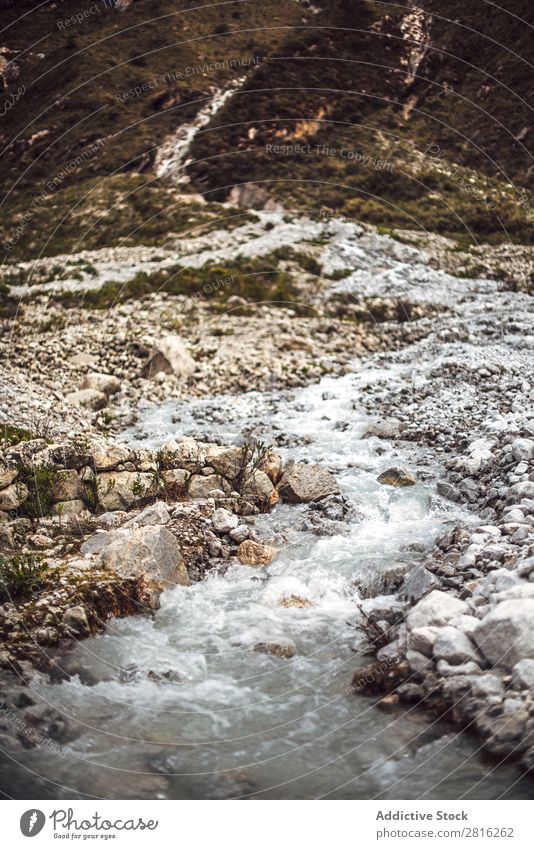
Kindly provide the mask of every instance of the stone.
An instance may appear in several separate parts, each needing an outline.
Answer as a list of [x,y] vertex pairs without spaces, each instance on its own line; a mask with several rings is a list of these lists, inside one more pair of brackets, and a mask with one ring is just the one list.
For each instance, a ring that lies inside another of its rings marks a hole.
[[407,620],[407,624],[409,629],[419,628],[431,625],[441,626],[447,624],[449,620],[454,617],[468,612],[469,608],[465,601],[456,598],[444,592],[438,590],[434,590],[414,606],[408,615]]
[[168,334],[157,342],[155,351],[143,368],[142,376],[151,378],[160,372],[172,374],[181,379],[188,379],[196,370],[196,364],[191,356],[183,339],[175,334]]
[[4,466],[0,466],[0,489],[3,489],[9,486],[17,477],[18,473],[16,469],[10,468]]
[[224,508],[218,508],[213,514],[212,519],[212,523],[215,529],[219,533],[226,534],[233,530],[238,526],[239,520],[237,516]]
[[437,663],[437,670],[440,676],[447,677],[461,675],[480,675],[482,669],[475,662],[471,661],[458,665],[453,665],[444,659],[440,659]]
[[85,608],[81,605],[77,605],[66,609],[62,618],[62,622],[65,627],[76,634],[81,635],[88,635],[90,632],[90,628]]
[[82,501],[86,495],[86,491],[83,483],[76,471],[74,469],[58,471],[52,490],[52,494],[54,502],[64,502],[78,500]]
[[417,482],[417,476],[411,472],[400,467],[391,467],[380,474],[377,478],[378,483],[395,487],[406,487],[415,485]]
[[434,626],[427,626],[429,627],[415,628],[411,631],[409,641],[409,647],[429,657],[433,657],[433,648],[435,639],[439,629]]
[[264,566],[270,564],[278,552],[276,548],[259,543],[249,539],[241,543],[238,548],[237,555],[239,560],[243,565],[256,566]]
[[435,657],[444,659],[451,664],[456,665],[471,661],[480,663],[480,658],[475,648],[465,633],[449,625],[438,628],[434,642],[433,651]]
[[153,475],[146,473],[125,472],[105,472],[98,475],[98,497],[100,506],[108,511],[127,509],[140,499],[155,492],[155,483]]
[[278,493],[268,475],[264,472],[257,469],[252,472],[246,481],[243,490],[243,496],[259,499],[263,503],[267,505],[272,506],[278,502],[279,498]]
[[164,502],[158,501],[153,504],[148,506],[140,513],[124,523],[123,528],[147,526],[148,525],[162,525],[167,524],[170,520],[170,515],[167,507]]
[[165,460],[165,464],[170,468],[175,468],[184,469],[192,473],[199,473],[206,464],[206,448],[192,438],[188,437],[178,442],[173,439],[164,444],[161,449],[161,455]]
[[117,539],[113,531],[107,531],[103,532],[97,532],[90,537],[80,546],[80,553],[83,555],[95,555],[100,553],[105,547],[109,545]]
[[364,437],[376,436],[377,438],[384,439],[395,439],[400,435],[401,429],[401,422],[397,419],[390,419],[388,420],[376,422],[368,426],[364,434]]
[[76,499],[74,500],[57,502],[53,507],[53,513],[62,520],[69,521],[79,521],[88,520],[91,518],[91,514],[86,505],[81,499]]
[[500,678],[496,675],[489,673],[482,675],[473,677],[471,680],[471,691],[473,696],[484,697],[496,695],[501,695],[504,691],[504,686]]
[[88,374],[81,383],[81,390],[88,389],[95,390],[104,394],[107,398],[116,393],[121,389],[121,384],[119,379],[112,375],[95,372]]
[[425,673],[433,669],[433,665],[431,660],[420,652],[411,649],[406,652],[406,659],[412,672],[420,674]]
[[512,680],[513,686],[517,689],[523,689],[534,690],[534,659],[524,658],[515,664],[512,669]]
[[313,602],[306,598],[292,594],[280,600],[279,606],[283,608],[304,608],[308,607],[313,606]]
[[479,649],[488,662],[495,666],[502,666],[510,670],[519,661],[525,658],[534,658],[534,630],[531,625],[534,620],[534,598],[517,598],[503,601],[493,607],[481,621],[474,632],[474,639]]
[[29,494],[25,485],[18,482],[0,490],[0,510],[5,511],[16,510],[27,498]]
[[515,483],[511,486],[508,492],[507,499],[508,503],[515,503],[523,499],[534,499],[534,481],[527,480]]
[[259,464],[258,469],[266,474],[274,485],[276,485],[280,479],[283,471],[283,462],[281,456],[270,450],[266,452],[266,453]]
[[105,394],[97,390],[91,389],[79,389],[81,390],[66,395],[66,401],[73,405],[83,407],[93,411],[98,411],[106,407],[107,403],[107,398]]
[[100,441],[91,446],[91,454],[94,466],[97,471],[109,471],[114,469],[120,464],[128,462],[131,456],[131,451],[125,446],[115,442],[105,441]]
[[265,642],[255,644],[254,651],[266,654],[277,656],[275,657],[290,659],[296,654],[296,648],[293,643]]
[[464,614],[450,620],[449,624],[454,627],[465,633],[468,637],[472,637],[475,629],[479,623],[480,620],[473,616]]
[[229,535],[233,542],[240,544],[245,541],[249,537],[251,532],[249,526],[244,524],[241,524],[229,532]]
[[530,439],[518,438],[514,440],[511,446],[512,453],[515,459],[519,461],[528,461],[534,460],[534,440]]
[[204,499],[212,497],[223,497],[231,492],[231,487],[225,479],[218,475],[210,475],[206,476],[200,475],[193,475],[190,479],[188,487],[188,494],[190,498],[197,499]]
[[122,577],[142,577],[151,593],[151,603],[156,606],[161,591],[177,585],[187,586],[190,582],[178,542],[174,536],[167,528],[160,526],[147,526],[135,529],[111,531],[100,535],[107,537],[106,544],[99,549],[99,557],[104,565]]
[[422,566],[417,566],[409,572],[406,576],[400,593],[408,600],[413,603],[418,601],[430,591],[440,585],[438,579],[428,570]]
[[300,463],[293,461],[288,461],[278,487],[278,491],[283,500],[292,503],[306,503],[320,500],[332,494],[338,494],[340,490],[335,478],[330,472],[315,464]]
[[229,480],[233,480],[240,473],[243,456],[243,450],[236,446],[225,447],[211,445],[205,450],[205,458],[207,465],[211,467],[217,474],[221,475]]
[[161,473],[166,489],[168,489],[171,494],[173,491],[185,493],[187,490],[188,482],[191,476],[190,472],[184,469],[173,469],[164,471]]

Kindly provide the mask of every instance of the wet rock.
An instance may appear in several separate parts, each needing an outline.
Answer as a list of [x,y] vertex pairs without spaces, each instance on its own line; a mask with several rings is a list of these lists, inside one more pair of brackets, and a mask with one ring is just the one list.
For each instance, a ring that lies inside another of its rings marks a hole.
[[439,582],[435,575],[422,566],[417,566],[406,575],[401,591],[401,595],[413,603],[418,601],[429,592],[439,586]]
[[213,526],[218,533],[225,534],[233,530],[238,526],[239,520],[237,516],[224,508],[220,508],[214,511],[212,518],[212,522]]
[[292,594],[289,596],[284,598],[279,602],[279,606],[285,608],[303,608],[308,607],[313,605],[312,601],[306,598]]
[[102,373],[94,372],[87,375],[82,382],[80,388],[83,390],[95,390],[103,394],[108,397],[119,392],[121,385],[120,381],[115,376]]
[[79,605],[66,609],[63,615],[62,620],[63,625],[70,631],[79,636],[87,636],[90,632],[90,628],[85,608],[82,605]]
[[255,644],[254,651],[275,656],[281,658],[291,659],[296,653],[296,648],[293,643],[267,642]]
[[276,548],[248,539],[241,543],[238,548],[237,554],[240,564],[252,566],[264,566],[270,564],[278,552]]
[[329,495],[339,493],[339,487],[333,475],[318,465],[301,463],[289,461],[286,466],[277,490],[284,500],[290,503],[304,503],[321,500]]
[[395,487],[406,487],[415,485],[417,482],[417,476],[411,472],[400,467],[391,467],[380,474],[377,478],[378,483]]
[[431,660],[420,652],[411,649],[406,652],[406,659],[412,672],[418,674],[423,674],[433,669],[433,664]]
[[433,590],[430,594],[417,603],[408,614],[407,623],[409,629],[425,627],[430,625],[441,626],[448,624],[449,620],[454,617],[468,612],[469,608],[465,601],[456,598],[442,591],[437,590]]

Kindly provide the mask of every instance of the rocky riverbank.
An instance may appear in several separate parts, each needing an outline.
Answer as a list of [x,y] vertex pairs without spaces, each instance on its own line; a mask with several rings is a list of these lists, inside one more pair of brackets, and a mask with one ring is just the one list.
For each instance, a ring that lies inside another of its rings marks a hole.
[[[534,459],[532,298],[490,279],[457,278],[444,270],[444,245],[408,246],[343,220],[319,224],[311,254],[318,274],[298,273],[314,315],[302,315],[301,303],[274,307],[244,298],[222,304],[156,292],[100,310],[60,304],[39,292],[23,304],[19,319],[9,318],[2,371],[12,395],[2,400],[3,438],[0,465],[0,542],[11,570],[32,565],[33,577],[24,594],[6,600],[0,611],[1,663],[28,681],[36,667],[50,680],[94,683],[89,669],[68,657],[78,639],[103,630],[110,618],[157,611],[163,589],[184,587],[247,565],[258,582],[266,581],[296,534],[331,540],[348,554],[356,545],[366,497],[339,484],[340,475],[359,465],[360,439],[368,446],[374,486],[382,487],[391,510],[418,510],[408,494],[424,481],[426,501],[457,517],[441,527],[430,545],[414,542],[401,550],[402,560],[363,572],[356,554],[346,595],[354,624],[366,636],[364,665],[354,657],[348,666],[342,690],[355,667],[353,692],[381,694],[380,704],[402,717],[402,704],[419,705],[482,736],[486,751],[499,758],[517,758],[531,768],[534,645],[531,638],[534,513]],[[332,382],[320,395],[326,405],[337,383],[354,377],[349,415],[337,419],[337,408],[291,430],[284,418],[298,387],[315,385],[326,374]],[[353,438],[355,456],[331,470],[315,466],[315,430],[343,439],[361,414],[366,424]],[[294,662],[295,641],[281,637],[251,637],[247,647],[280,663]],[[282,610],[315,611],[316,604],[300,580],[280,600]],[[250,242],[252,255],[273,250],[273,229],[263,223]],[[214,423],[234,422],[235,442],[216,437]],[[205,418],[189,421],[186,412],[205,397]],[[1,728],[23,746],[25,737],[10,719]],[[29,343],[17,342],[16,320],[28,322]],[[26,700],[18,691],[3,700],[14,710]],[[272,527],[262,520],[274,508]],[[293,459],[280,458],[290,448]]]

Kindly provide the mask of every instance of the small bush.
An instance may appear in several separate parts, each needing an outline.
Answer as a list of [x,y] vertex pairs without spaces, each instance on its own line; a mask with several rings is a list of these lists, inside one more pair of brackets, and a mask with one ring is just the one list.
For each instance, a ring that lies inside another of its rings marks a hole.
[[0,555],[0,602],[3,603],[19,597],[26,597],[43,588],[50,576],[50,570],[47,563],[37,554],[21,554],[19,555]]

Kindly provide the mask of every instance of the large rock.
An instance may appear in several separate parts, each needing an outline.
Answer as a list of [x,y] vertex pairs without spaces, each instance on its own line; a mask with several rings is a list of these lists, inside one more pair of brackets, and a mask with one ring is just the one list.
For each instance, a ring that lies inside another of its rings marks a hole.
[[403,487],[412,486],[417,483],[417,479],[414,474],[400,467],[391,467],[380,474],[377,479],[378,483],[395,487]]
[[452,618],[468,612],[469,608],[465,601],[456,598],[444,592],[438,590],[434,590],[414,606],[408,615],[407,620],[408,629],[421,628],[434,625],[439,626],[446,625]]
[[16,509],[28,498],[28,490],[24,484],[20,483],[15,483],[0,491],[0,510],[7,511]]
[[8,486],[16,479],[17,475],[17,470],[15,469],[0,466],[0,489],[6,488]]
[[172,439],[163,445],[161,451],[161,455],[165,463],[168,468],[175,468],[184,469],[192,473],[199,473],[203,467],[207,465],[205,448],[194,439],[189,437],[178,442]]
[[93,411],[97,411],[103,409],[107,403],[107,398],[105,394],[97,390],[86,388],[66,395],[66,400],[70,403],[74,405],[86,408]]
[[190,498],[197,499],[204,499],[217,496],[222,492],[224,496],[231,491],[231,487],[223,477],[218,475],[193,475],[190,479],[188,487],[188,494]]
[[513,443],[511,447],[512,453],[515,459],[519,461],[529,461],[534,459],[534,440],[530,439],[517,438]]
[[277,490],[284,500],[290,503],[305,503],[320,500],[332,494],[338,494],[340,490],[335,478],[330,472],[315,464],[308,464],[289,461],[286,466]]
[[142,512],[128,520],[123,526],[125,528],[134,527],[162,525],[167,524],[170,520],[170,515],[167,506],[164,502],[159,501],[146,507]]
[[495,606],[481,621],[474,632],[474,639],[483,656],[493,665],[510,669],[521,660],[525,658],[534,659],[534,598],[504,600]]
[[85,488],[83,482],[75,470],[71,469],[58,472],[53,487],[53,496],[54,502],[65,502],[79,500],[83,501],[86,494]]
[[238,559],[243,565],[256,566],[262,566],[269,565],[277,553],[277,549],[273,547],[262,544],[252,540],[246,540],[239,545],[237,553]]
[[278,494],[272,482],[266,473],[256,468],[248,478],[243,489],[243,495],[258,499],[265,504],[272,506],[278,502],[279,498]]
[[[178,542],[171,532],[163,526],[148,526],[130,530],[121,529],[97,535],[106,539],[96,540],[101,563],[122,577],[142,577],[151,592],[151,602],[156,605],[160,592],[177,584],[185,586],[190,583]],[[86,550],[92,547],[85,544]]]
[[433,647],[433,653],[436,658],[443,659],[451,664],[456,665],[471,661],[480,663],[480,656],[467,636],[461,631],[451,626],[438,627]]
[[224,447],[213,445],[209,445],[205,450],[205,459],[208,466],[214,469],[216,473],[221,475],[232,481],[240,472],[243,457],[243,453],[241,449],[234,446]]
[[100,441],[91,446],[91,454],[96,471],[107,471],[115,469],[118,465],[129,461],[131,454],[130,450],[126,446],[110,441]]
[[106,510],[111,511],[129,508],[137,501],[148,495],[154,494],[155,488],[154,476],[148,473],[125,472],[105,472],[98,475],[98,497],[100,505]]
[[513,686],[518,689],[526,689],[534,691],[534,659],[528,659],[526,658],[519,661],[514,666],[512,670],[513,682]]
[[145,365],[142,376],[150,378],[161,372],[172,374],[182,379],[186,379],[194,373],[196,369],[196,364],[189,352],[183,339],[179,335],[171,334],[163,337],[157,344],[156,350]]
[[214,527],[217,532],[225,534],[233,530],[237,527],[239,520],[237,516],[224,508],[220,508],[215,511],[212,517],[212,522]]
[[92,389],[102,393],[107,397],[117,393],[120,389],[121,385],[120,380],[112,375],[95,372],[87,375],[82,382],[81,389]]
[[401,591],[401,595],[413,603],[418,601],[431,590],[435,588],[439,585],[438,579],[428,570],[422,566],[417,566],[406,575]]

